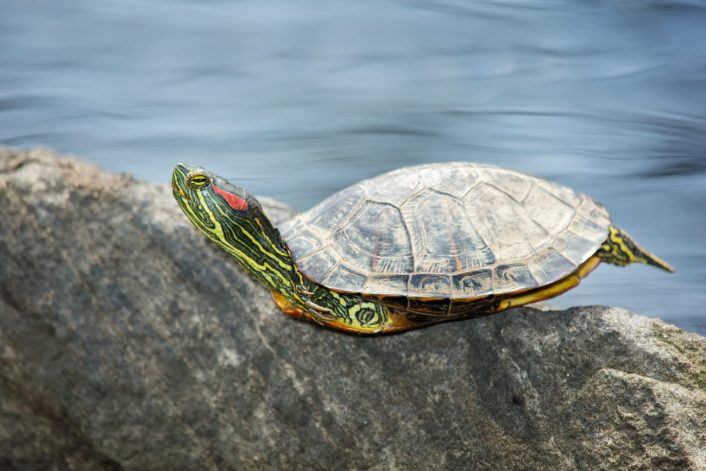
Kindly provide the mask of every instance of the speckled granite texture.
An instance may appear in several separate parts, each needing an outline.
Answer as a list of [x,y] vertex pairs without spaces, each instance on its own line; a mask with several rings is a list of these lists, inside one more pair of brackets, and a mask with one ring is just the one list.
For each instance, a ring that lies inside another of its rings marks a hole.
[[[706,339],[658,321],[610,307],[583,307],[560,311],[525,308],[482,319],[456,322],[388,337],[356,337],[281,316],[266,292],[247,277],[233,261],[188,225],[165,186],[144,183],[42,150],[26,151],[0,149],[0,469],[15,469],[477,469],[706,469]],[[286,207],[265,201],[274,220],[292,215]]]

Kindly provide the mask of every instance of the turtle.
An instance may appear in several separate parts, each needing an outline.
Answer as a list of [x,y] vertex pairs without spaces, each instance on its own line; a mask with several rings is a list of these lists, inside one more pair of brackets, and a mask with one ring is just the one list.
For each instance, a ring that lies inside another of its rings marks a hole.
[[179,206],[196,228],[235,258],[250,275],[271,291],[275,302],[283,313],[351,333],[376,334],[400,332],[450,320],[480,317],[551,298],[575,287],[601,262],[622,266],[639,262],[670,272],[675,271],[668,263],[639,246],[626,232],[613,225],[606,209],[597,201],[560,184],[496,166],[465,162],[418,165],[399,169],[359,182],[334,194],[307,211],[293,217],[275,228],[258,200],[241,187],[200,167],[178,163],[172,173],[172,189]]

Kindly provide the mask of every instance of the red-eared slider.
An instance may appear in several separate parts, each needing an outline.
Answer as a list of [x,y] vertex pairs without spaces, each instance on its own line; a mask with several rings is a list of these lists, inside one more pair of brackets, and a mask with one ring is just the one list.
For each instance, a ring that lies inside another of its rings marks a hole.
[[644,263],[672,272],[670,265],[640,247],[624,232],[612,225],[607,211],[598,202],[561,185],[497,167],[467,163],[448,163],[403,168],[359,183],[341,191],[284,224],[279,231],[273,227],[256,199],[237,186],[203,169],[179,164],[173,171],[172,184],[174,197],[193,224],[232,256],[259,281],[269,288],[282,311],[346,331],[362,333],[385,333],[415,328],[446,320],[481,316],[556,296],[578,285],[601,261],[623,266],[632,263]]

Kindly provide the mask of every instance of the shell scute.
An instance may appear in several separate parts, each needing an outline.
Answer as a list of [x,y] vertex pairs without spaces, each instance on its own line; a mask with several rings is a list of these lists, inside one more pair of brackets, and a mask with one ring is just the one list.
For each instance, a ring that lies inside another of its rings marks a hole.
[[[468,220],[478,232],[482,240],[487,241],[495,258],[502,260],[522,259],[532,253],[538,247],[543,245],[549,236],[548,232],[531,218],[523,204],[519,203],[510,196],[491,185],[481,184],[469,192],[464,199]],[[492,264],[491,260],[480,265]],[[487,208],[494,208],[490,212]]]
[[478,233],[472,222],[468,220],[462,200],[446,194],[427,189],[411,199],[403,206],[403,214],[413,242],[414,250],[414,271],[432,273],[451,273],[464,271],[494,263],[495,257],[492,251]]
[[[354,222],[334,233],[332,241],[335,248],[347,263],[364,273],[407,273],[413,268],[413,259],[409,239],[399,219],[393,218],[371,218],[372,215],[380,216],[379,212],[372,211],[368,213],[363,212],[361,216],[372,223],[368,224]],[[381,230],[385,223],[396,223],[389,227],[389,231]],[[380,224],[374,224],[377,220]]]
[[523,202],[535,184],[533,180],[529,179],[525,176],[514,171],[503,169],[496,167],[486,167],[479,169],[480,175],[483,181],[508,195],[518,202]]
[[539,284],[530,271],[526,264],[522,263],[516,263],[514,264],[507,264],[499,265],[495,268],[494,277],[494,293],[499,294],[533,288],[539,286]]
[[365,191],[369,200],[383,203],[387,203],[398,207],[411,195],[423,189],[426,186],[419,171],[408,172],[404,169],[400,169],[389,173],[390,177],[387,181],[383,182],[378,181],[379,177],[361,183],[361,186]]
[[456,165],[452,164],[441,168],[436,168],[433,166],[422,167],[421,172],[427,188],[432,188],[441,193],[445,193],[458,198],[461,198],[476,185],[482,181],[478,170],[474,166],[464,165]]
[[299,268],[311,276],[317,279],[324,279],[329,272],[336,266],[337,260],[336,256],[328,249],[315,252],[308,256],[298,260]]
[[528,215],[546,230],[548,234],[555,234],[566,228],[571,221],[575,212],[575,208],[567,203],[563,201],[542,186],[536,185],[532,189],[526,199],[524,207],[527,208]]
[[356,292],[362,292],[363,289],[367,280],[367,276],[362,274],[347,266],[343,265],[337,265],[325,278],[322,284],[329,286],[345,286],[347,291]]
[[548,247],[528,258],[527,265],[534,279],[541,285],[549,283],[576,269],[577,265],[562,255],[552,247]]
[[540,187],[561,201],[565,202],[572,207],[576,207],[580,204],[582,195],[578,194],[569,188],[567,187],[536,179],[536,185]]
[[592,241],[594,234],[602,229],[609,224],[609,221],[598,220],[591,217],[590,211],[583,214],[579,214],[572,220],[567,229],[579,236]]
[[596,251],[595,244],[593,241],[584,238],[567,229],[555,237],[552,245],[558,252],[577,266],[587,259],[591,255]]
[[316,227],[326,231],[330,231],[346,223],[352,214],[356,213],[358,208],[364,200],[365,196],[365,192],[362,187],[355,185],[341,192],[340,192],[310,210],[311,216],[309,223]]
[[368,200],[357,214],[354,220],[342,228],[341,232],[345,234],[352,243],[368,254],[383,258],[411,255],[412,251],[410,240],[402,220],[402,216],[398,208],[392,205]]
[[297,261],[302,259],[321,249],[323,247],[321,237],[310,228],[304,225],[297,231],[293,231],[296,235],[295,237],[291,237],[292,231],[283,232],[282,236],[286,239],[291,252],[296,255]]
[[373,273],[369,276],[365,285],[362,291],[363,294],[374,296],[407,296],[409,280],[409,275],[390,275]]
[[[433,297],[444,298],[451,297],[451,283],[450,276],[437,273],[418,273],[411,275],[408,290],[408,297],[425,298]],[[433,293],[432,297],[429,293]]]
[[453,275],[452,278],[452,286],[455,297],[464,297],[473,298],[486,296],[493,293],[493,279],[492,270],[488,269],[481,269],[475,271]]

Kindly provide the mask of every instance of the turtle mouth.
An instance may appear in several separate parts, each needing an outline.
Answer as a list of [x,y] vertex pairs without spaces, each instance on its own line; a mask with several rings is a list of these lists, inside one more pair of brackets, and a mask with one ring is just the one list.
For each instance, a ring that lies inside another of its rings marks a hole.
[[186,200],[190,200],[190,198],[186,192],[177,184],[174,182],[172,182],[172,190],[174,194]]
[[187,168],[184,164],[180,163],[175,167],[172,175],[171,184],[172,191],[175,197],[180,197],[185,200],[190,200],[188,193],[184,191],[184,189],[181,184],[180,185],[178,175],[180,174],[185,175],[189,172]]

